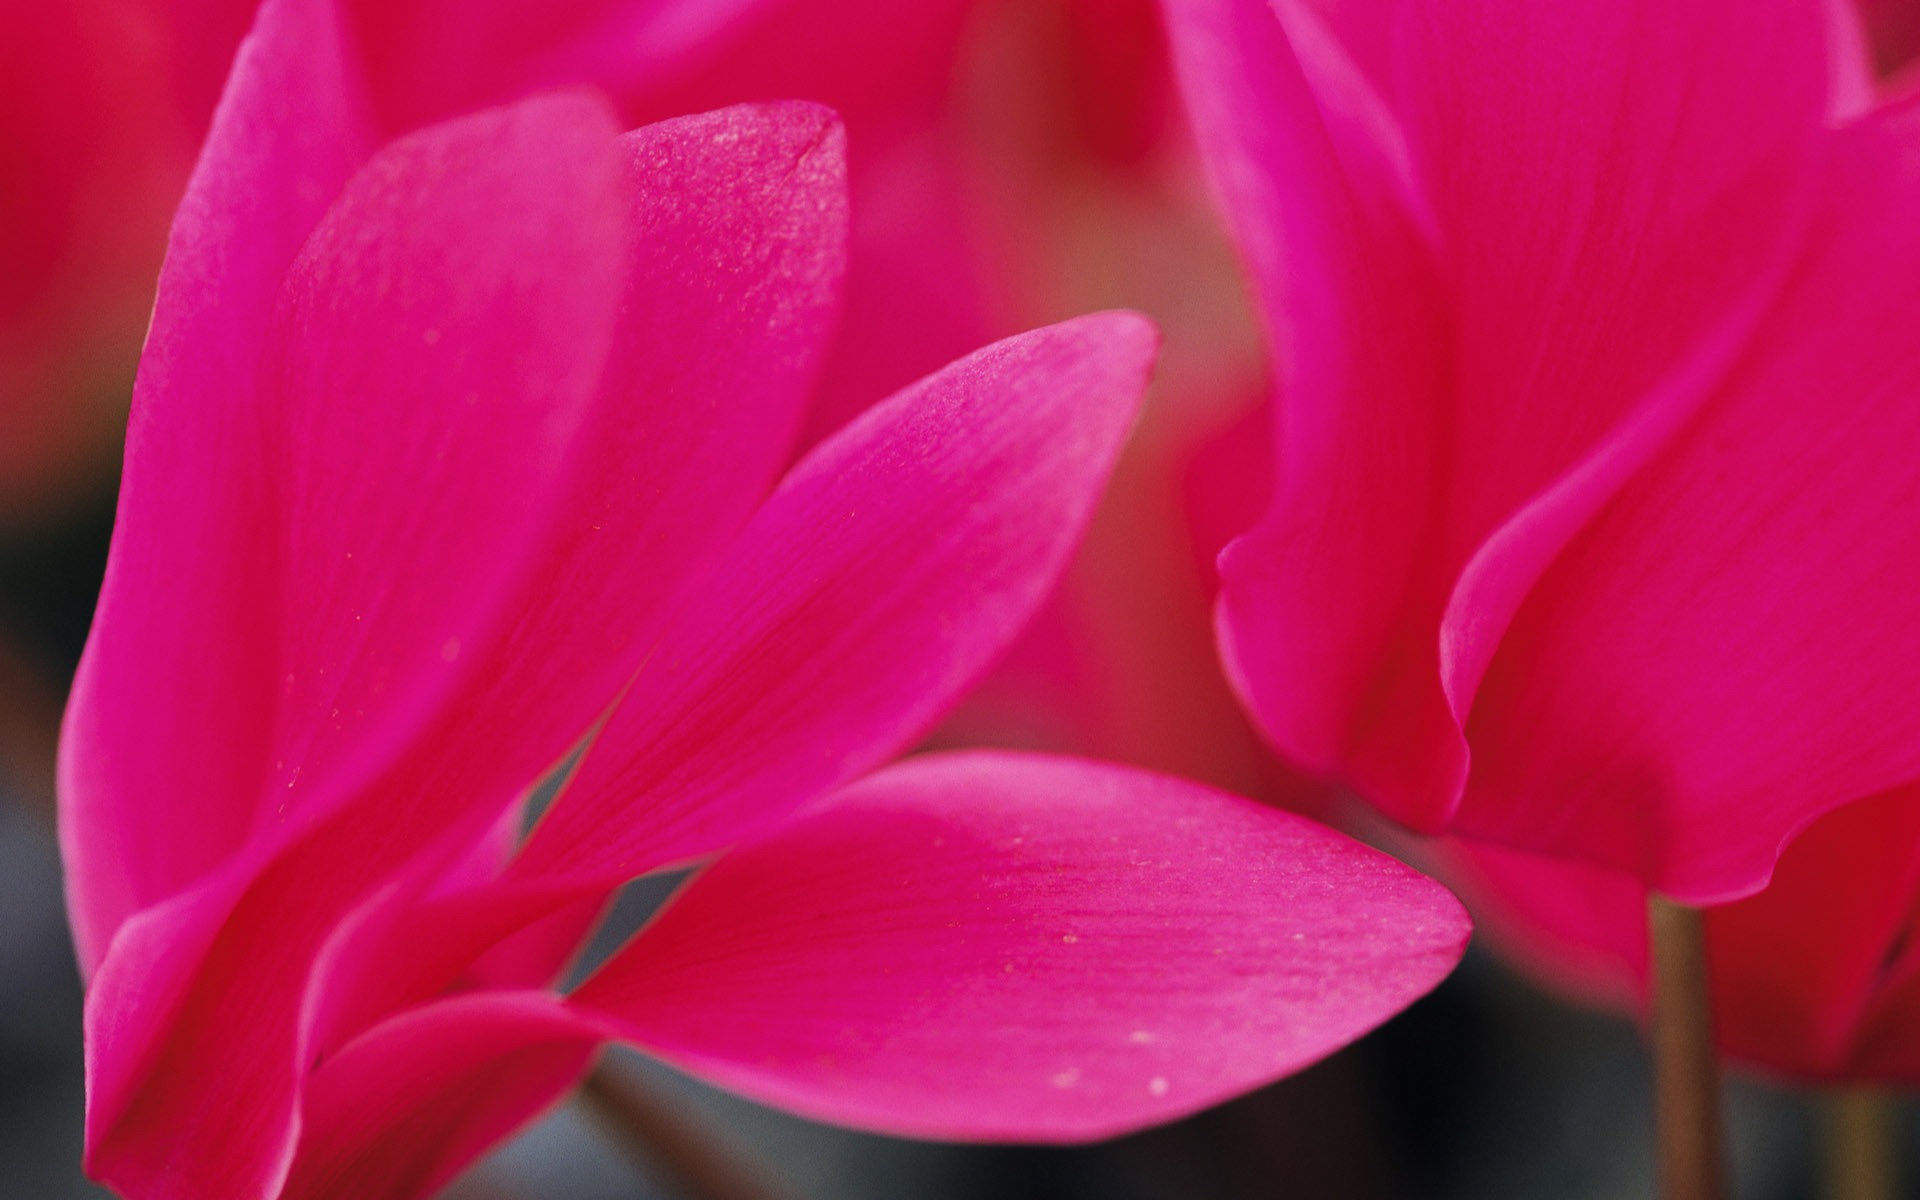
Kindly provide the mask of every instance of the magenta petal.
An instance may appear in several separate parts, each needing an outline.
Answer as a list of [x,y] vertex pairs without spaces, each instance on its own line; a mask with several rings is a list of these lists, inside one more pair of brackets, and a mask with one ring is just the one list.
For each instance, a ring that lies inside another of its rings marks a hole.
[[1410,0],[1406,87],[1413,153],[1434,205],[1458,306],[1454,455],[1447,523],[1454,554],[1470,553],[1495,525],[1579,458],[1729,320],[1750,329],[1756,316],[1743,301],[1757,289],[1770,293],[1767,266],[1794,245],[1811,197],[1825,114],[1825,0],[1773,4],[1761,21],[1740,0],[1703,0],[1680,7],[1644,0],[1571,0],[1544,6],[1528,0]]
[[1817,1078],[1868,1078],[1911,1082],[1920,1068],[1919,1043],[1910,1020],[1886,1021],[1882,1008],[1915,982],[1910,928],[1920,891],[1920,787],[1909,786],[1851,804],[1816,821],[1783,852],[1767,891],[1708,911],[1708,931],[1717,1034],[1727,1055],[1778,1072]]
[[1534,590],[1491,667],[1469,731],[1477,757],[1460,827],[1611,865],[1694,902],[1714,902],[1758,890],[1787,839],[1820,811],[1920,779],[1920,720],[1910,699],[1920,682],[1920,632],[1910,601],[1920,582],[1912,547],[1920,531],[1920,477],[1911,448],[1920,441],[1920,358],[1907,325],[1920,272],[1920,241],[1910,215],[1920,200],[1920,170],[1912,153],[1920,108],[1857,123],[1835,137],[1829,195],[1808,257],[1738,368],[1702,414],[1583,531]]
[[[1452,790],[1435,762],[1451,755],[1462,775],[1465,760],[1433,671],[1388,671],[1389,662],[1434,664],[1433,631],[1407,619],[1441,603],[1436,584],[1421,574],[1444,434],[1440,302],[1431,259],[1378,134],[1392,126],[1336,42],[1297,3],[1284,6],[1293,25],[1311,34],[1296,44],[1264,0],[1205,0],[1168,6],[1177,63],[1203,153],[1258,288],[1280,369],[1275,493],[1264,521],[1223,556],[1220,625],[1227,670],[1271,740],[1295,762],[1317,771],[1347,775],[1402,819],[1425,824]],[[1389,777],[1397,761],[1418,770],[1418,778]],[[1324,113],[1314,81],[1339,105]]]
[[[265,480],[253,472],[230,439],[257,419],[255,382],[266,327],[287,265],[346,179],[373,148],[360,91],[332,3],[267,0],[233,70],[224,100],[174,224],[133,403],[118,520],[93,634],[77,676],[61,745],[61,827],[71,914],[83,970],[89,974],[126,915],[189,884],[240,843],[254,816],[272,707],[272,677],[259,667],[270,657],[273,613],[257,571]],[[152,803],[154,780],[168,780],[166,804]]]
[[1460,958],[1470,925],[1447,891],[1401,864],[1311,822],[1169,777],[1068,759],[981,752],[913,759],[836,793],[800,818],[718,859],[618,956],[573,995],[573,1004],[625,1025],[623,1036],[710,1081],[818,1118],[902,1134],[962,1139],[1077,1140],[1097,1138],[1182,1115],[1297,1069],[1364,1033],[1431,988]]
[[853,185],[854,225],[843,317],[827,368],[808,411],[802,443],[811,446],[884,397],[1002,334],[977,235],[971,181],[943,138],[931,133],[867,155]]
[[844,134],[830,111],[793,103],[735,108],[646,127],[618,139],[627,200],[625,282],[619,322],[596,400],[575,436],[560,504],[546,515],[539,546],[512,600],[500,606],[482,637],[466,641],[471,657],[457,696],[443,706],[413,787],[451,796],[500,796],[550,767],[609,708],[658,635],[664,608],[695,567],[722,549],[758,507],[791,459],[793,439],[829,341],[846,251]]
[[[1285,20],[1223,0],[1178,8],[1189,64],[1183,71],[1208,153],[1274,312],[1282,379],[1279,490],[1267,519],[1225,557],[1222,636],[1234,676],[1277,745],[1309,766],[1342,775],[1397,819],[1430,830],[1446,823],[1466,781],[1465,725],[1485,666],[1534,581],[1587,519],[1683,425],[1723,375],[1786,276],[1817,198],[1828,62],[1824,0],[1776,6],[1758,23],[1729,0],[1684,7],[1596,0],[1542,6],[1519,0],[1412,0],[1403,6],[1398,108],[1419,193],[1409,221],[1430,231],[1436,264],[1432,290],[1418,294],[1388,273],[1402,244],[1381,234],[1383,157],[1351,149],[1378,121],[1356,119],[1359,72],[1327,66],[1328,40],[1287,3]],[[1339,225],[1371,231],[1356,252]],[[1330,234],[1284,236],[1311,219]],[[1296,53],[1318,104],[1302,98]],[[1433,321],[1445,328],[1445,353],[1435,351]],[[1302,155],[1322,128],[1326,152]]]
[[1880,89],[1873,66],[1871,48],[1860,8],[1856,0],[1827,0],[1829,60],[1829,120],[1835,124],[1841,124],[1868,113],[1880,99]]
[[397,1017],[371,1030],[317,1067],[305,1092],[300,1150],[279,1200],[319,1200],[349,1197],[407,1200],[430,1195],[470,1162],[565,1094],[589,1066],[602,1036],[551,992],[491,992],[459,997]]
[[[295,799],[325,787],[339,760],[413,737],[427,709],[475,666],[465,661],[525,572],[568,476],[562,471],[606,365],[617,309],[623,208],[612,113],[588,96],[535,100],[438,126],[390,144],[350,183],[291,269],[263,378],[271,419],[264,430],[279,525],[279,706],[268,786]],[[387,483],[404,479],[408,502],[396,508]]]
[[[368,776],[459,678],[462,642],[487,623],[557,492],[566,449],[600,379],[618,298],[621,206],[615,132],[602,104],[565,96],[478,114],[389,144],[353,179],[292,268],[262,381],[272,403],[236,429],[274,470],[268,541],[255,570],[285,574],[261,599],[282,627],[276,655],[254,666],[279,685],[277,748],[282,775],[254,785],[269,832],[209,880],[115,938],[88,1009],[90,1168],[119,1187],[149,1195],[247,1195],[274,1187],[291,1151],[309,968],[348,913],[379,901],[375,891],[404,867],[430,879],[498,819],[480,796],[412,790]],[[388,502],[391,478],[407,480],[410,505],[399,510]],[[224,628],[193,625],[199,643],[217,646]]]
[[[1920,861],[1912,849],[1920,835],[1920,788],[1909,786],[1846,806],[1816,821],[1783,852],[1767,890],[1708,910],[1707,931],[1716,1038],[1727,1057],[1776,1074],[1812,1079],[1911,1081],[1920,1075],[1920,1043],[1913,1022],[1920,964],[1907,933],[1920,892]],[[1444,871],[1475,911],[1482,933],[1544,976],[1585,998],[1640,1012],[1647,992],[1646,885],[1634,877],[1575,862],[1514,854],[1462,840],[1449,843]]]
[[1825,0],[1774,5],[1759,22],[1736,0],[1670,6],[1649,1],[1581,0],[1544,6],[1517,0],[1417,0],[1411,6],[1408,93],[1420,100],[1408,119],[1450,263],[1456,305],[1450,468],[1435,530],[1439,569],[1456,578],[1439,637],[1444,685],[1455,720],[1466,723],[1482,673],[1530,586],[1577,530],[1704,402],[1779,289],[1817,203],[1827,106],[1828,24]]
[[1158,343],[1152,327],[1134,314],[1108,314],[1079,319],[1001,342],[902,392],[858,419],[800,463],[680,609],[571,782],[533,834],[515,867],[523,875],[625,877],[720,848],[766,820],[898,753],[929,727],[1008,643],[1042,598],[1082,528],[1134,414]]

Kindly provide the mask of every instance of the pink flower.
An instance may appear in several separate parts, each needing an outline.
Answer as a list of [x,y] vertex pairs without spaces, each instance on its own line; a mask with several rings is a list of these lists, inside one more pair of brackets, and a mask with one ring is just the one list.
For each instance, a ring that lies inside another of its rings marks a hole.
[[[1707,950],[1716,1038],[1727,1058],[1775,1075],[1803,1079],[1909,1085],[1920,1078],[1920,949],[1912,935],[1920,889],[1920,793],[1910,786],[1848,805],[1817,820],[1786,848],[1765,891],[1706,912]],[[1644,1013],[1649,983],[1644,884],[1629,875],[1458,840],[1446,846],[1438,860],[1497,946],[1538,977],[1579,999]]]
[[[269,0],[240,56],[174,229],[135,396],[116,541],[62,744],[62,835],[88,1007],[88,1169],[129,1196],[420,1196],[566,1091],[606,1039],[628,1040],[715,1082],[810,1115],[903,1133],[966,1138],[1084,1139],[1175,1116],[1286,1072],[1353,1038],[1434,984],[1461,953],[1465,916],[1438,885],[1324,829],[1191,784],[1074,760],[973,752],[874,769],[912,745],[1014,635],[1072,548],[1131,419],[1156,347],[1152,329],[1127,313],[1088,317],[996,344],[900,392],[785,470],[831,326],[846,252],[842,132],[825,110],[804,103],[735,108],[621,134],[609,106],[589,93],[541,95],[389,137],[337,14],[322,0]],[[570,994],[552,987],[615,887],[646,871],[710,861],[659,919]],[[527,799],[542,779],[564,782],[526,837]]]
[[1390,53],[1348,44],[1298,0],[1198,0],[1170,6],[1181,74],[1217,182],[1262,296],[1283,377],[1276,416],[1278,485],[1265,517],[1225,554],[1220,626],[1230,673],[1271,740],[1297,763],[1348,782],[1399,822],[1609,868],[1695,904],[1759,890],[1785,842],[1818,814],[1919,776],[1920,623],[1913,619],[1920,512],[1920,360],[1914,350],[1920,115],[1909,105],[1863,112],[1871,79],[1836,5],[1651,4],[1624,0],[1411,0],[1391,6]]

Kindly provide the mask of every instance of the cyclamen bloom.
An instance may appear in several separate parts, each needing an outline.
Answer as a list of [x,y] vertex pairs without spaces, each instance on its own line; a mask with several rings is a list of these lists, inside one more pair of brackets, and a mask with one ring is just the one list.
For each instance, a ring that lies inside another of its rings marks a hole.
[[[1406,0],[1386,6],[1384,43],[1359,44],[1298,0],[1193,0],[1167,7],[1204,149],[1259,287],[1283,372],[1277,417],[1277,489],[1264,520],[1225,553],[1220,628],[1230,672],[1271,740],[1295,761],[1348,782],[1399,822],[1603,867],[1693,904],[1723,901],[1762,888],[1784,843],[1818,814],[1919,778],[1920,574],[1920,359],[1911,330],[1920,302],[1920,115],[1911,103],[1863,112],[1874,92],[1857,36],[1827,3],[1657,5],[1636,0]],[[1339,19],[1367,6],[1326,5]]]
[[[116,542],[61,748],[62,838],[87,999],[89,1171],[132,1197],[420,1196],[566,1090],[606,1038],[626,1039],[719,1084],[813,1115],[902,1133],[973,1138],[1083,1139],[1170,1117],[1284,1073],[1354,1037],[1433,985],[1458,958],[1468,927],[1452,897],[1420,875],[1317,826],[1188,784],[1080,761],[985,753],[926,758],[867,774],[917,741],[1030,614],[1077,536],[1130,421],[1155,350],[1151,328],[1125,313],[1086,318],[995,345],[894,396],[783,473],[829,330],[846,248],[840,130],[814,105],[736,108],[620,134],[611,110],[589,94],[537,97],[385,140],[336,13],[318,0],[269,0],[239,59],[174,231],[135,397]],[[715,857],[650,927],[570,995],[551,987],[613,889],[638,874]],[[566,785],[523,840],[527,795],[564,763]]]

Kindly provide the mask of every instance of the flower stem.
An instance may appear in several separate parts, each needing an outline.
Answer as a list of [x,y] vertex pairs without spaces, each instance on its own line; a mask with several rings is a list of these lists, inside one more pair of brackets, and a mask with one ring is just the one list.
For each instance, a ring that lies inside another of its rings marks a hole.
[[1652,1036],[1660,1193],[1664,1200],[1726,1200],[1729,1195],[1720,1118],[1720,1090],[1709,1000],[1703,913],[1657,895],[1649,895],[1648,919],[1653,962]]
[[1827,1200],[1893,1200],[1901,1194],[1898,1164],[1897,1139],[1894,1108],[1885,1095],[1866,1089],[1838,1089],[1821,1098],[1821,1150],[1822,1196]]
[[0,629],[0,778],[34,815],[51,822],[55,812],[55,761],[63,700],[59,692],[5,633]]
[[786,1200],[787,1193],[767,1182],[764,1170],[747,1155],[646,1086],[631,1069],[604,1059],[582,1084],[579,1094],[590,1114],[618,1137],[630,1159],[643,1169],[661,1172],[691,1200]]

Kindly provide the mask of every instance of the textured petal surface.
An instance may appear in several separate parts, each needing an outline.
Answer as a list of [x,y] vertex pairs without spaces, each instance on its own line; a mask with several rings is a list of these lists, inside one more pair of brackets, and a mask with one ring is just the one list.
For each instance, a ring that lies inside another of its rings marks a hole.
[[[535,516],[550,504],[572,424],[594,395],[618,294],[620,190],[613,128],[605,109],[583,98],[556,98],[478,115],[389,145],[353,180],[290,273],[262,386],[275,390],[274,421],[237,422],[280,466],[267,520],[277,536],[259,564],[284,566],[289,592],[273,606],[286,631],[305,630],[308,642],[281,648],[280,746],[314,755],[340,747],[338,761],[377,762],[382,741],[409,732],[421,707],[456,678],[458,655],[446,652],[508,579]],[[114,1185],[146,1196],[271,1195],[292,1151],[295,1081],[305,1065],[296,1029],[309,963],[340,918],[372,902],[385,873],[410,860],[431,874],[449,799],[373,788],[322,805],[295,787],[261,795],[276,829],[296,830],[316,813],[331,814],[318,831],[276,858],[270,837],[208,884],[117,939],[90,997],[90,1168]],[[469,804],[442,859],[481,836],[497,814]],[[380,503],[392,477],[410,480],[418,506],[403,515]],[[303,720],[317,724],[318,751],[300,743]],[[225,631],[201,625],[194,636],[212,646]],[[355,723],[378,716],[386,726],[355,732]]]
[[[426,838],[473,810],[501,811],[532,778],[554,763],[609,706],[649,649],[664,604],[693,566],[726,541],[760,501],[788,455],[810,381],[824,352],[845,245],[845,200],[839,124],[815,105],[745,106],[651,126],[620,138],[628,197],[628,276],[615,345],[596,402],[569,458],[565,495],[547,522],[517,598],[498,606],[462,656],[469,660],[434,722],[379,791],[409,797],[407,826]],[[462,976],[547,983],[598,911],[605,887],[560,897],[549,888],[529,897],[472,891],[439,907],[414,908],[344,958],[352,973],[330,983],[318,1044],[398,1005],[423,999]],[[364,813],[393,842],[392,820],[375,808]],[[532,919],[544,927],[513,932]]]
[[[192,881],[241,842],[258,808],[272,707],[270,584],[257,571],[265,537],[261,502],[266,482],[247,440],[258,419],[256,387],[262,341],[285,270],[343,183],[373,146],[331,4],[268,0],[244,50],[175,224],[133,404],[118,520],[95,627],[74,686],[61,747],[61,825],[72,919],[83,967],[90,972],[125,916]],[[153,786],[166,780],[166,803],[154,803]]]
[[1186,1113],[1305,1065],[1365,1032],[1429,989],[1455,965],[1469,933],[1464,912],[1444,889],[1391,859],[1306,820],[1166,777],[1067,759],[974,752],[913,760],[858,783],[762,839],[730,852],[695,880],[633,944],[573,995],[574,1005],[619,1020],[642,1046],[717,1083],[816,1117],[903,1134],[971,1139],[1073,1140],[1098,1138]]
[[1920,677],[1920,629],[1911,618],[1920,476],[1910,449],[1920,438],[1920,358],[1907,328],[1920,254],[1910,215],[1920,194],[1920,126],[1912,109],[1854,125],[1836,136],[1829,192],[1813,251],[1736,372],[1697,420],[1589,525],[1543,580],[1502,645],[1470,728],[1476,768],[1459,822],[1461,831],[1572,855],[1634,873],[1679,897],[1710,903],[1757,890],[1786,839],[1821,810],[1920,778],[1920,723],[1909,700]]
[[[612,112],[585,96],[533,101],[441,126],[389,145],[350,183],[290,270],[262,381],[269,420],[261,421],[282,581],[278,603],[278,711],[268,783],[276,796],[321,793],[337,761],[418,735],[422,711],[473,669],[464,659],[522,577],[536,541],[545,535],[566,478],[564,470],[608,357],[619,299],[623,209]],[[407,504],[393,505],[393,481],[405,481]]]
[[760,504],[791,456],[793,439],[828,343],[846,251],[843,133],[829,112],[809,104],[745,106],[642,128],[619,139],[627,255],[618,327],[597,397],[574,438],[557,505],[545,513],[538,544],[510,596],[457,648],[464,669],[429,730],[412,748],[400,789],[438,798],[424,803],[501,806],[560,759],[608,708],[654,646],[666,605],[698,565],[723,548]]
[[1128,313],[1080,319],[1001,342],[908,389],[866,414],[801,462],[678,610],[678,615],[515,864],[522,877],[587,875],[618,879],[718,849],[759,824],[899,753],[930,726],[1006,645],[1038,604],[1078,537],[1135,412],[1158,342],[1151,325]]

